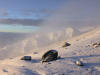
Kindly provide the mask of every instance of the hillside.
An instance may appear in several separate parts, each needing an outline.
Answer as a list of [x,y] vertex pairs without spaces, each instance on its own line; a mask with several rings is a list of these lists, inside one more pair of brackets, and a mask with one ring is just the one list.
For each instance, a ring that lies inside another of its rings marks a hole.
[[[91,32],[86,33],[72,38],[66,41],[56,42],[58,43],[53,44],[48,47],[39,49],[39,50],[36,51],[38,52],[34,52],[30,54],[27,55],[33,56],[32,57],[32,61],[28,61],[20,60],[21,57],[23,57],[23,56],[19,56],[14,58],[10,58],[3,60],[0,61],[0,75],[99,75],[100,73],[100,46],[96,47],[93,46],[94,43],[100,42],[100,28],[98,28]],[[58,60],[47,63],[41,63],[41,58],[44,53],[50,49],[54,49],[58,51],[59,55],[60,57],[61,55],[61,59],[58,59]],[[78,66],[74,63],[78,60],[81,60],[83,62],[84,66]],[[68,41],[71,45],[71,46],[66,47],[62,47],[63,43]]]

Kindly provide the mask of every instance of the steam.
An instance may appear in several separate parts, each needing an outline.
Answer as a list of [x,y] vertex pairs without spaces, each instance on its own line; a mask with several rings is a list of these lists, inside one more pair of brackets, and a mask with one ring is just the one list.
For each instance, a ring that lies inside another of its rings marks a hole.
[[28,37],[21,41],[3,48],[1,48],[5,50],[4,51],[3,53],[5,53],[9,52],[10,49],[10,53],[6,55],[14,56],[27,53],[32,52],[38,48],[39,48],[49,45],[58,41],[64,40],[72,37],[83,33],[91,30],[95,28],[100,26],[100,14],[99,16],[100,12],[100,0],[69,0],[64,4],[52,14],[53,15],[49,17],[44,20],[44,22],[42,22],[40,26],[40,30],[37,32],[31,35],[28,35]]

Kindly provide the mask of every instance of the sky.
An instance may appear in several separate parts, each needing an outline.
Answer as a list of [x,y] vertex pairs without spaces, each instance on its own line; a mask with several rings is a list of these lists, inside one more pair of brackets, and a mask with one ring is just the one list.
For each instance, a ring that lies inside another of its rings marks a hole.
[[[27,32],[25,31],[24,30],[26,30],[28,30],[29,33],[29,28],[30,28],[30,31],[32,31],[31,25],[32,26],[39,26],[41,22],[43,22],[44,19],[48,17],[52,14],[53,14],[54,11],[58,9],[56,8],[58,8],[65,2],[67,1],[65,0],[0,0],[0,32],[20,32],[18,31],[23,30],[24,32]],[[26,28],[28,27],[23,27],[25,26],[31,26],[29,27],[28,28],[28,29]],[[22,24],[23,28],[21,27],[20,29],[20,24],[21,26]],[[35,28],[37,27],[33,28],[33,29],[37,29]],[[17,25],[19,26],[16,26]]]
[[[0,26],[1,29],[3,25],[10,25],[14,26],[18,25],[27,26],[34,26],[47,25],[47,27],[51,25],[54,29],[54,25],[55,26],[61,25],[62,28],[62,25],[70,25],[71,27],[71,23],[73,26],[83,24],[83,25],[94,24],[92,25],[100,24],[100,14],[99,16],[100,10],[100,0],[0,0],[0,24],[1,28]],[[55,23],[54,21],[55,19]],[[12,26],[11,28],[13,28]],[[16,28],[17,30],[17,27]]]
[[[34,20],[35,18],[35,20],[39,20],[40,23],[41,20],[39,19],[43,19],[51,14],[60,6],[65,2],[67,1],[65,0],[0,0],[0,24],[11,24],[9,23],[14,24],[16,22],[21,24],[24,25],[23,20],[30,22]],[[33,22],[32,23],[33,25]]]

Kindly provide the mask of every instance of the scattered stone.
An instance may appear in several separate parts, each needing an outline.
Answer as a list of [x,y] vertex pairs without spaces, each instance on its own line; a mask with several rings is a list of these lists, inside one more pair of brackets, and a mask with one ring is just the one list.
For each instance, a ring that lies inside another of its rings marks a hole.
[[65,75],[67,74],[62,74],[64,73],[60,74],[57,73],[53,75]]
[[100,47],[100,42],[97,42],[92,44],[93,48],[95,48]]
[[24,67],[26,66],[22,66],[20,67]]
[[3,69],[3,72],[9,72],[5,69]]
[[31,56],[25,56],[20,59],[22,60],[32,60]]
[[72,45],[70,43],[66,42],[65,42],[62,47],[66,47]]
[[33,54],[38,54],[38,52],[34,52]]
[[79,41],[79,39],[75,40],[78,41]]
[[14,58],[10,58],[8,59],[12,59]]
[[76,61],[76,65],[80,66],[84,66],[82,61]]
[[86,70],[91,71],[91,69],[89,68]]
[[48,64],[53,64],[49,62],[48,62]]
[[95,66],[94,68],[99,71],[100,71],[100,66]]
[[50,50],[46,52],[42,57],[42,62],[49,62],[55,60],[57,60],[58,54],[59,53],[55,50]]
[[92,45],[89,44],[87,45],[86,46],[86,47],[90,47]]
[[83,59],[82,57],[80,60],[81,62],[85,60]]
[[58,56],[57,59],[61,59],[61,56]]

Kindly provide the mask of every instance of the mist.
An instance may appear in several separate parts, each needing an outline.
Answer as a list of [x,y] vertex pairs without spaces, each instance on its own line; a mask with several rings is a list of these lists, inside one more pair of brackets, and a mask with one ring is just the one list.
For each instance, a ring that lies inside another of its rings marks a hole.
[[[82,34],[86,32],[88,32],[100,26],[100,14],[99,16],[100,10],[100,0],[68,0],[68,1],[60,6],[61,7],[56,10],[55,11],[52,15],[46,18],[45,19],[39,26],[40,26],[40,30],[39,30],[36,32],[32,34],[27,35],[27,37],[23,37],[22,40],[18,41],[16,41],[20,39],[18,38],[16,38],[13,43],[13,44],[8,45],[2,48],[3,50],[1,55],[0,55],[2,60],[3,59],[5,58],[2,54],[6,53],[6,54],[8,57],[17,56],[19,55],[28,53],[33,52],[39,48],[47,46],[60,41],[65,40],[66,40],[75,36]],[[11,41],[10,39],[9,42]],[[10,53],[9,51],[10,49]]]
[[63,40],[68,39],[73,37],[84,33],[87,32],[91,31],[96,28],[100,26],[100,14],[99,16],[100,10],[100,3],[99,5],[100,1],[98,0],[75,0],[77,1],[73,0],[70,0],[66,1],[66,3],[62,4],[61,7],[56,10],[52,15],[47,18],[46,18],[44,22],[42,22],[40,27],[41,29],[36,34],[37,37],[38,35],[38,38],[34,38],[37,40],[39,48],[42,44],[42,46],[45,46],[52,43]]
[[100,6],[100,0],[75,0],[77,1],[73,0],[69,0],[69,1],[62,5],[59,9],[55,11],[53,15],[46,19],[43,23],[44,26],[41,27],[46,28],[47,28],[51,30],[52,29],[60,29],[70,27],[78,29],[82,27],[82,28],[84,27],[91,26],[95,27],[100,25],[100,17],[99,12],[100,14],[100,8],[99,10]]

